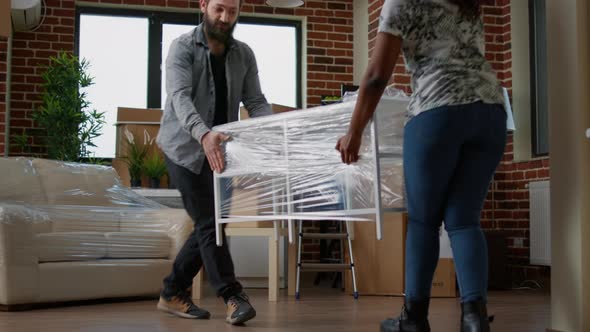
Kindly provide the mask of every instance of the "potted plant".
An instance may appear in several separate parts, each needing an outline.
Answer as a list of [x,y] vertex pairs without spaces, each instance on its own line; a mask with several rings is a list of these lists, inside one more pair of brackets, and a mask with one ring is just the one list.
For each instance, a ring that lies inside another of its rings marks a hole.
[[146,176],[150,179],[150,188],[160,188],[160,180],[163,176],[167,174],[167,171],[165,162],[161,155],[155,151],[144,161],[144,172]]
[[79,161],[90,156],[89,147],[96,147],[92,140],[100,135],[104,122],[104,114],[90,108],[90,103],[87,99],[86,92],[81,91],[93,84],[93,78],[87,75],[88,63],[84,58],[80,61],[76,55],[62,51],[56,56],[50,58],[50,64],[42,75],[43,83],[42,104],[32,114],[32,118],[42,130],[41,135],[47,149],[47,154],[50,159],[69,161]]
[[144,131],[144,145],[136,141],[134,135],[125,127],[125,135],[127,144],[126,155],[123,159],[124,159],[129,171],[131,187],[141,187],[141,178],[143,170],[144,162],[148,152],[149,146],[150,145],[146,144],[149,139],[149,134],[146,141],[146,136],[147,132]]

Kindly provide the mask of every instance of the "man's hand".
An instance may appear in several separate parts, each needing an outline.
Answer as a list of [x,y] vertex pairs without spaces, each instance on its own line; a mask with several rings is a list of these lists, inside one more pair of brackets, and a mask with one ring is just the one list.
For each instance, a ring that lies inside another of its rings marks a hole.
[[336,146],[336,150],[340,151],[342,160],[345,164],[350,164],[358,161],[359,157],[359,152],[362,141],[361,135],[358,135],[349,133],[339,139]]
[[213,131],[209,131],[202,137],[202,141],[201,143],[211,168],[218,173],[222,173],[224,169],[225,163],[224,157],[223,153],[221,149],[221,144],[226,141],[230,139],[230,137],[221,133]]

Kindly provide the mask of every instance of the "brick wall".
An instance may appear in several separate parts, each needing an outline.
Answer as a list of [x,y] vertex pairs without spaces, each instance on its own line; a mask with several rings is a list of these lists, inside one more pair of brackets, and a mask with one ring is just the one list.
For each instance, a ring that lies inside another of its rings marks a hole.
[[15,32],[13,36],[11,110],[10,133],[11,137],[17,135],[28,134],[29,138],[28,144],[24,151],[18,147],[12,146],[10,151],[12,155],[43,155],[44,151],[40,138],[35,136],[39,131],[32,122],[32,112],[40,103],[40,97],[42,92],[41,79],[41,74],[49,63],[49,56],[56,56],[59,50],[73,51],[74,44],[75,5],[73,0],[46,0],[46,16],[41,26],[33,32]]
[[[513,136],[509,133],[505,154],[501,163],[498,168],[482,213],[482,226],[487,230],[499,230],[506,234],[509,257],[515,285],[526,279],[540,279],[545,269],[530,266],[529,244],[530,236],[530,221],[529,198],[527,186],[528,182],[545,180],[549,179],[549,157],[543,157],[524,162],[515,162],[513,154]],[[487,5],[483,7],[483,18],[484,22],[486,58],[492,65],[502,85],[512,93],[512,56],[511,51],[510,0],[490,0]],[[369,54],[373,50],[377,31],[379,15],[384,0],[369,0]],[[405,71],[403,59],[400,55],[391,81],[398,88],[410,93],[410,78]]]
[[5,111],[6,101],[6,90],[7,68],[7,49],[8,45],[7,41],[4,37],[0,37],[0,156],[3,156],[5,152],[5,139],[6,117]]

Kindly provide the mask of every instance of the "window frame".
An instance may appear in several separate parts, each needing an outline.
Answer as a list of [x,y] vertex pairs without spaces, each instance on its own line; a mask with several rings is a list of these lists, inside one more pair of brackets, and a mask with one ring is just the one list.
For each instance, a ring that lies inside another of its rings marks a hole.
[[545,0],[528,0],[529,12],[530,73],[531,140],[532,157],[543,157],[549,155],[549,138],[548,92],[547,53],[546,14],[545,16],[546,5]]

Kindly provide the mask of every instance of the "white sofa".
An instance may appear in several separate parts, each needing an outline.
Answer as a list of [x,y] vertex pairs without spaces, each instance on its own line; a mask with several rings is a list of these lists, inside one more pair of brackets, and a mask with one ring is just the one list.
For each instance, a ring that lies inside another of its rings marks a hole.
[[7,310],[16,305],[120,297],[146,296],[157,295],[162,284],[162,280],[170,271],[173,260],[193,228],[190,219],[183,210],[167,208],[136,194],[128,188],[122,186],[115,171],[109,167],[62,162],[40,159],[14,158],[0,158],[0,269],[0,306]]

